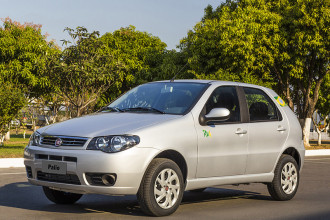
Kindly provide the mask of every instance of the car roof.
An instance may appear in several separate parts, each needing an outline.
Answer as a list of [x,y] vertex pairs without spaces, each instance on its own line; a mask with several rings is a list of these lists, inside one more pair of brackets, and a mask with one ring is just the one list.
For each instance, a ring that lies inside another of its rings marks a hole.
[[214,81],[215,80],[207,80],[191,79],[180,79],[176,80],[170,80],[154,81],[157,82],[174,82],[172,83],[179,82],[195,83],[208,84]]
[[170,83],[168,82],[176,83],[174,82],[189,83],[196,83],[205,84],[209,84],[217,86],[224,86],[222,85],[235,86],[248,87],[257,88],[268,91],[272,93],[274,93],[274,91],[272,89],[258,85],[246,83],[229,81],[211,80],[190,79],[178,79],[176,80],[168,80],[149,82],[150,83],[165,82]]
[[266,87],[261,86],[253,84],[244,83],[238,82],[228,81],[210,80],[191,79],[190,79],[177,79],[179,80],[175,80],[171,81],[172,80],[154,81],[157,82],[170,82],[175,83],[175,82],[198,83],[205,84],[220,85],[234,85],[248,87],[255,87],[267,89]]

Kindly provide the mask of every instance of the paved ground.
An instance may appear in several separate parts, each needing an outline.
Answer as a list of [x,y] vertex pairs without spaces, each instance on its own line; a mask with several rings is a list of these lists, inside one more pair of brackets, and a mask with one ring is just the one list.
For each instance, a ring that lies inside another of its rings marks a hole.
[[[210,188],[202,193],[192,193],[186,192],[184,196],[183,202],[175,214],[165,219],[227,219],[296,219],[330,219],[330,157],[310,157],[306,158],[305,166],[301,175],[301,180],[298,192],[296,196],[293,200],[285,202],[272,201],[264,184],[257,184],[234,186],[225,186],[217,188]],[[55,205],[48,201],[43,194],[40,187],[30,185],[26,180],[25,175],[24,168],[11,168],[9,169],[0,169],[0,220],[5,219],[77,219],[81,220],[86,219],[142,219],[147,218],[140,210],[135,196],[114,197],[98,195],[85,195],[76,205]]]

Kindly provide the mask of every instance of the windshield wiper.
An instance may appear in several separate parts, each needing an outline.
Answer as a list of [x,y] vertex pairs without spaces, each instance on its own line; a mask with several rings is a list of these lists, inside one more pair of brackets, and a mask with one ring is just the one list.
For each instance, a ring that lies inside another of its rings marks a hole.
[[151,107],[135,107],[133,108],[126,108],[121,110],[124,111],[129,111],[134,110],[132,111],[136,110],[149,111],[157,112],[162,114],[166,114],[165,112],[155,108]]
[[111,107],[107,106],[103,108],[98,112],[100,112],[109,110],[112,111],[119,112],[123,112],[123,110],[117,107]]

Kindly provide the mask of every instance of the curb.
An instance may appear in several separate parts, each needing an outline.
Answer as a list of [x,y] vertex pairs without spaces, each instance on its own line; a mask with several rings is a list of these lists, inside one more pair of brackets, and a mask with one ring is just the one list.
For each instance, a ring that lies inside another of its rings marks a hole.
[[[3,158],[5,159],[0,159],[0,168],[9,168],[20,167],[24,167],[24,158]],[[313,156],[330,156],[330,149],[320,149],[318,150],[306,150],[305,155],[306,157]]]
[[325,156],[330,155],[330,149],[319,149],[317,150],[306,150],[305,152],[305,156]]
[[3,158],[5,159],[0,159],[0,168],[9,168],[20,167],[24,167],[24,158]]

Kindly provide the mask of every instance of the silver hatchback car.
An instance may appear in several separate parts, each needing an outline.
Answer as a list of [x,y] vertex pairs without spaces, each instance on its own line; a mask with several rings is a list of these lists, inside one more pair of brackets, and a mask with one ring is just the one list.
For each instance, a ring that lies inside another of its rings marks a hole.
[[202,191],[207,187],[227,184],[256,183],[265,183],[271,196],[276,200],[288,200],[293,198],[299,186],[299,173],[303,166],[305,151],[302,139],[302,131],[296,116],[277,94],[270,89],[255,85],[233,82],[197,80],[177,80],[147,83],[134,88],[97,113],[40,128],[32,135],[24,154],[27,176],[30,183],[42,186],[45,194],[50,201],[60,204],[71,204],[80,199],[83,194],[93,193],[111,195],[137,195],[141,208],[148,215],[163,216],[172,214],[179,206],[185,190]]

